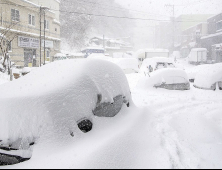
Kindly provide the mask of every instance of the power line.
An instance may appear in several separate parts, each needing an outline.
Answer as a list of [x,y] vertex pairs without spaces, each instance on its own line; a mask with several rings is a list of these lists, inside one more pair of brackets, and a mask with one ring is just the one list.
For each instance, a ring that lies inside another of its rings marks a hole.
[[[84,5],[85,3],[89,5],[90,4],[103,6],[110,7],[105,9],[113,9],[117,10],[118,9],[124,11],[122,10],[129,11],[139,13],[149,15],[159,16],[170,17],[170,16],[158,14],[148,13],[144,11],[141,11],[133,9],[126,8],[120,7],[116,7],[104,4],[94,2],[81,0],[81,1],[81,2],[85,2]],[[80,1],[80,0],[76,0],[76,1]]]
[[[105,15],[101,14],[97,14],[87,13],[81,12],[71,11],[73,12],[67,11],[57,10],[49,8],[49,11],[55,11],[63,13],[76,14],[81,15],[85,15],[99,17],[103,17],[112,18],[123,19],[134,20],[149,21],[167,22],[169,22],[172,20],[164,20],[158,19],[142,18],[129,17],[119,16]],[[39,10],[39,7],[33,7],[20,5],[14,4],[4,3],[0,3],[0,4],[13,5],[23,7],[34,8],[38,8]],[[185,21],[174,21],[179,23],[188,22],[204,22],[202,21],[186,20],[187,21],[183,20]]]

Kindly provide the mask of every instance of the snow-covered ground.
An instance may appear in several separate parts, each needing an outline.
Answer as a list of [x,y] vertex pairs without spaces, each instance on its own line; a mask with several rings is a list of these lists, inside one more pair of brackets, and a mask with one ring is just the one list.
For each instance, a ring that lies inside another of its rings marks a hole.
[[[125,107],[122,110],[115,118],[97,118],[94,129],[89,133],[85,134],[56,146],[52,144],[39,143],[35,146],[33,156],[31,160],[17,165],[5,167],[8,168],[222,168],[222,109],[222,91],[207,91],[194,88],[191,83],[191,90],[187,91],[171,91],[163,89],[148,88],[146,89],[137,89],[137,82],[146,75],[142,74],[128,74],[127,77],[135,105],[129,108]],[[188,65],[185,61],[179,61],[179,65],[187,71],[195,66]]]
[[10,79],[9,76],[0,72],[0,85],[5,83],[9,82]]

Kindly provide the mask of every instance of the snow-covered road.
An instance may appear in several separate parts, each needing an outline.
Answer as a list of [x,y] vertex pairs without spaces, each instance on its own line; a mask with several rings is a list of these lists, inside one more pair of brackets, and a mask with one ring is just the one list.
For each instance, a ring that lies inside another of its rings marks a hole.
[[192,86],[190,91],[170,91],[162,89],[140,89],[136,88],[136,84],[143,75],[136,74],[127,75],[135,105],[130,108],[124,107],[121,112],[114,119],[102,118],[97,118],[93,131],[87,134],[84,134],[64,143],[60,143],[58,146],[53,144],[39,143],[34,149],[32,160],[17,165],[6,167],[9,168],[101,168],[222,168],[222,96],[221,91],[207,91],[196,89]]
[[[222,107],[222,96],[221,91],[207,91],[196,89],[192,86],[190,91],[171,91],[160,89],[156,89],[138,90],[135,86],[131,86],[134,101],[137,106],[144,107],[148,107],[152,116],[151,124],[153,124],[153,128],[157,131],[161,141],[161,146],[167,155],[169,162],[168,166],[162,166],[160,163],[156,168],[221,168],[222,166],[222,117],[221,113]],[[135,85],[135,75],[128,75],[128,80],[131,85]],[[147,163],[147,168],[152,168],[148,165]]]

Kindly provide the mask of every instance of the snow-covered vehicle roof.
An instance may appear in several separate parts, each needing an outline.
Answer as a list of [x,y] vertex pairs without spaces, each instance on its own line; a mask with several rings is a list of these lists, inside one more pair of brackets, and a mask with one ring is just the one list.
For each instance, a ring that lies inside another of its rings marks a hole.
[[133,58],[114,58],[113,57],[112,62],[116,64],[126,73],[130,73],[134,72],[138,73],[139,71],[139,63],[137,59]]
[[[51,63],[40,68],[34,70],[29,74],[15,81],[1,85],[0,92],[1,93],[0,100],[0,146],[7,146],[19,139],[32,143],[36,139],[40,138],[41,141],[47,140],[48,141],[52,140],[55,142],[62,143],[70,138],[70,134],[75,135],[81,132],[78,123],[84,119],[93,121],[96,117],[114,117],[125,102],[128,105],[131,101],[131,97],[128,82],[122,70],[114,64],[106,61],[88,59],[90,60],[67,60]],[[113,109],[110,114],[109,108]],[[118,104],[118,108],[114,107]],[[2,152],[0,148],[0,153]]]
[[144,60],[140,69],[140,73],[144,73],[145,71],[145,74],[148,70],[147,69],[149,68],[146,68],[150,66],[154,69],[156,69],[157,64],[160,63],[166,63],[173,64],[175,67],[175,64],[173,60],[174,59],[162,57],[157,57],[155,58],[148,58]]
[[219,64],[213,64],[208,66],[207,69],[205,68],[200,69],[196,76],[194,84],[195,87],[197,88],[209,90],[215,90],[216,88],[216,83],[221,82],[222,82],[222,63],[217,63]]
[[126,73],[139,72],[138,64],[138,60],[135,58],[114,58],[108,57],[103,54],[92,54],[88,56],[88,59],[96,59],[105,60],[113,63],[117,65]]
[[90,54],[87,58],[88,59],[99,59],[109,61],[113,58],[109,57],[102,53],[92,53],[94,54]]
[[194,48],[190,51],[192,52],[205,51],[207,51],[207,49],[205,48]]
[[140,81],[138,85],[139,88],[150,88],[148,87],[154,88],[152,87],[159,88],[163,88],[171,90],[188,90],[190,89],[190,85],[187,74],[186,73],[184,70],[176,68],[168,68],[164,69],[161,69],[149,74],[150,75]]
[[102,47],[96,46],[92,46],[88,47],[81,49],[81,51],[88,50],[101,50],[105,51],[106,50]]
[[167,49],[141,49],[137,51],[136,54],[137,58],[146,58],[146,53],[153,53],[154,56],[151,57],[158,57],[159,55],[159,57],[166,53],[167,53],[167,56],[169,54],[169,50]]
[[203,48],[196,48],[192,49],[188,57],[189,62],[192,64],[193,63],[205,63],[207,60],[207,49]]

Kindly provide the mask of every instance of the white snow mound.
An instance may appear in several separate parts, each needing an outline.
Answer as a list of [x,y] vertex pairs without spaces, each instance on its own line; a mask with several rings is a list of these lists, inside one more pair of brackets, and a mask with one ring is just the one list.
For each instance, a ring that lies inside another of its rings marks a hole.
[[208,66],[206,70],[206,68],[203,68],[197,73],[194,85],[199,88],[210,89],[211,89],[212,85],[218,82],[222,82],[222,63],[217,63],[219,64],[213,64]]
[[144,89],[149,88],[155,87],[153,86],[155,85],[159,85],[163,83],[170,84],[176,84],[187,83],[189,82],[188,77],[185,71],[181,69],[173,68],[167,68],[165,69],[161,69],[154,72],[148,75],[147,76],[147,77],[141,79],[136,87]]
[[1,86],[0,93],[0,139],[2,143],[17,140],[18,138],[31,140],[39,137],[47,139],[51,138],[58,142],[66,140],[68,135],[70,138],[70,132],[78,132],[77,121],[86,118],[90,119],[93,115],[92,111],[95,107],[98,100],[98,94],[102,94],[102,102],[113,102],[113,98],[119,95],[126,97],[126,100],[131,101],[129,86],[126,78],[122,70],[117,66],[109,62],[100,60],[64,60],[46,65],[41,68],[33,70],[32,72],[16,81],[11,82]]

